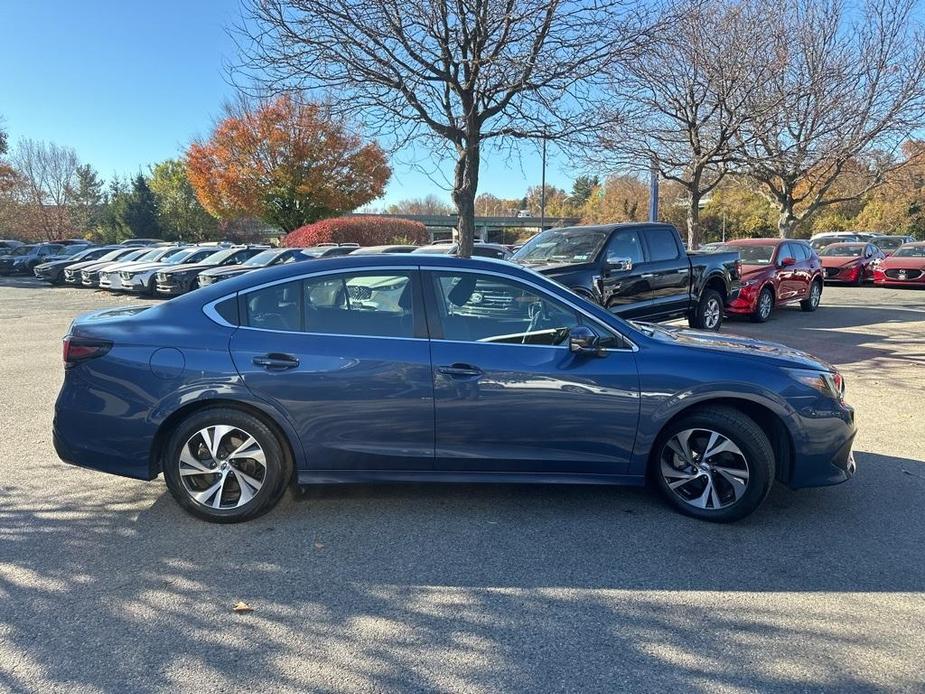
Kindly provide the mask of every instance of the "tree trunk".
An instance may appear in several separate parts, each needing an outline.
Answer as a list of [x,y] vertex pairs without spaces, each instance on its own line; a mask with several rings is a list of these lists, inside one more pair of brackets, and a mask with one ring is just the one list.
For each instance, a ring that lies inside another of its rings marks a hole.
[[699,206],[701,197],[692,193],[689,196],[689,203],[687,213],[688,250],[695,250],[702,244],[702,236],[700,220],[700,211]]
[[782,205],[779,212],[778,226],[779,238],[788,238],[792,235],[797,219],[793,212],[792,207],[786,205]]
[[475,235],[475,200],[478,182],[479,164],[479,138],[477,134],[466,139],[458,149],[459,155],[455,168],[452,198],[457,208],[459,244],[458,257],[470,258],[472,254]]

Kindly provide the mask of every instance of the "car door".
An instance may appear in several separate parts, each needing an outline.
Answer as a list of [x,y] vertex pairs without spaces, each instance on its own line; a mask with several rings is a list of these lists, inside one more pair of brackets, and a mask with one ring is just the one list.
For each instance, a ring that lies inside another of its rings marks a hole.
[[404,269],[366,271],[333,271],[243,292],[238,304],[242,327],[235,332],[229,345],[237,368],[250,391],[286,412],[299,434],[312,470],[433,470],[434,449],[434,409],[430,354],[417,270]]
[[[568,303],[550,295],[539,286],[498,273],[456,268],[423,270],[431,340],[437,469],[442,471],[569,474],[578,473],[624,474],[633,449],[639,414],[639,385],[634,351],[621,338]],[[612,345],[601,357],[572,354],[567,345],[568,330],[578,325],[587,326]]]
[[[797,267],[797,259],[795,252],[790,243],[783,243],[778,246],[776,261],[778,281],[778,293],[777,298],[778,302],[784,302],[792,300],[796,296],[797,292],[798,283],[795,278]],[[793,261],[792,264],[787,264],[788,260]]]
[[641,267],[642,277],[649,282],[649,310],[652,315],[666,316],[686,313],[690,306],[690,265],[686,252],[680,245],[677,233],[671,227],[651,227],[646,229],[643,239],[646,249],[646,261]]
[[794,277],[796,285],[795,289],[797,293],[795,298],[800,299],[806,298],[809,294],[814,270],[813,265],[813,254],[809,246],[803,243],[797,242],[789,242],[796,255],[796,261]]
[[640,233],[638,228],[621,228],[613,232],[603,252],[603,259],[600,276],[596,278],[601,295],[601,303],[605,308],[626,318],[632,318],[648,315],[651,289],[650,278],[642,277],[638,269],[645,261],[645,252]]

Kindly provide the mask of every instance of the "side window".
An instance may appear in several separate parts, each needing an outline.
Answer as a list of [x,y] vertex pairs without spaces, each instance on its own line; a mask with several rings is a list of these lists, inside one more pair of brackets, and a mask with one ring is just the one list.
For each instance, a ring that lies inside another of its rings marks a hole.
[[274,285],[253,291],[244,295],[243,303],[244,307],[244,322],[248,327],[270,330],[297,332],[302,330],[301,289],[299,280],[287,283]]
[[798,257],[797,251],[794,247],[795,244],[786,243],[781,246],[779,254],[779,260],[783,261],[782,260],[786,258],[794,258],[795,260],[799,260],[799,255]]
[[640,237],[637,230],[629,229],[622,229],[614,232],[608,246],[606,256],[606,263],[612,263],[627,258],[631,259],[634,264],[642,263],[644,259],[643,251]]
[[304,328],[307,332],[334,334],[385,337],[414,337],[414,300],[412,275],[405,273],[368,273],[347,273],[306,279],[303,286]]
[[433,273],[437,299],[437,309],[444,339],[460,341],[539,345],[557,345],[565,340],[570,329],[582,323],[577,312],[546,295],[514,281],[499,277],[474,273]]
[[801,243],[797,243],[795,244],[791,244],[797,253],[796,258],[799,261],[805,261],[810,259],[811,253],[808,247]]
[[650,254],[650,261],[656,262],[675,259],[679,257],[678,249],[674,233],[669,228],[650,228],[646,234],[646,240]]

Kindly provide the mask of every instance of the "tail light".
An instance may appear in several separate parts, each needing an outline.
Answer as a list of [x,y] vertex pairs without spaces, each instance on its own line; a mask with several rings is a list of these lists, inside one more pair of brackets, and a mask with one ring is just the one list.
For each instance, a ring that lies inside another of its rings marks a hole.
[[89,338],[66,336],[63,341],[63,358],[65,369],[70,368],[81,362],[100,357],[109,352],[112,346],[111,342],[104,340]]

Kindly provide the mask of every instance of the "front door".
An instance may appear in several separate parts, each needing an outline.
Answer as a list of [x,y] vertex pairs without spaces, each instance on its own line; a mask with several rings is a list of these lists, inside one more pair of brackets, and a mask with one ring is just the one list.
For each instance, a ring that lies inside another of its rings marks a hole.
[[237,368],[250,391],[287,413],[299,433],[311,470],[433,470],[434,440],[433,388],[430,357],[417,270],[382,270],[330,273],[278,284],[244,294],[239,302],[242,327],[233,334],[230,347]]
[[624,318],[632,318],[649,315],[649,307],[652,297],[651,277],[640,272],[639,267],[646,262],[639,229],[626,228],[614,230],[604,251],[604,260],[598,281],[601,295],[601,305]]
[[[425,284],[430,329],[435,401],[436,465],[439,470],[467,472],[580,473],[625,474],[633,448],[639,413],[639,387],[634,353],[608,329],[538,287],[481,271],[448,270],[423,272],[433,281]],[[568,329],[584,324],[612,343],[603,357],[573,355],[567,347]]]

